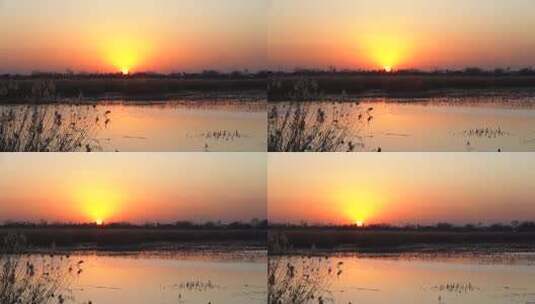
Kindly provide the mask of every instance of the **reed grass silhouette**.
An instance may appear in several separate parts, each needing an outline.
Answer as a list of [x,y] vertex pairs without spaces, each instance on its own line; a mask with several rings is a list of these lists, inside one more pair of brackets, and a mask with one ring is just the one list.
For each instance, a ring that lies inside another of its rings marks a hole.
[[291,252],[291,246],[284,233],[271,233],[268,242],[270,257],[268,260],[268,304],[284,304],[288,303],[299,304],[323,304],[332,300],[330,295],[329,288],[333,281],[341,276],[343,272],[342,268],[343,262],[336,263],[332,258],[325,256],[308,256],[296,257],[284,254]]
[[[303,102],[290,102],[269,104],[268,125],[268,152],[303,152],[307,151],[314,152],[353,151],[364,148],[360,132],[373,118],[372,114],[373,108],[365,109],[354,119],[348,116],[344,109],[339,109],[336,102],[331,103],[326,110],[322,105],[316,108]],[[359,106],[358,103],[346,103],[338,105],[342,108],[346,107]]]
[[77,107],[73,105],[64,107],[35,105],[0,107],[0,152],[61,152],[84,151],[89,152],[102,149],[96,137],[98,130],[110,124],[109,111],[100,113],[95,106]]
[[70,302],[74,300],[69,288],[71,284],[83,271],[82,269],[83,261],[75,262],[65,255],[43,254],[39,257],[31,256],[26,252],[27,247],[24,236],[17,234],[8,234],[3,240],[3,244],[0,248],[0,303],[5,304],[61,304]]
[[[316,81],[306,78],[301,78],[296,80],[286,98],[285,103],[275,102],[268,105],[268,151],[273,152],[321,152],[344,151],[353,151],[364,146],[358,133],[363,126],[371,122],[373,118],[372,114],[373,108],[363,109],[355,119],[348,116],[345,107],[359,106],[359,102],[345,103],[331,102],[327,109],[321,106],[315,107],[308,105],[307,101],[320,99],[323,95]],[[275,79],[271,81],[268,87],[268,92],[283,85]],[[344,101],[344,94],[339,101]]]

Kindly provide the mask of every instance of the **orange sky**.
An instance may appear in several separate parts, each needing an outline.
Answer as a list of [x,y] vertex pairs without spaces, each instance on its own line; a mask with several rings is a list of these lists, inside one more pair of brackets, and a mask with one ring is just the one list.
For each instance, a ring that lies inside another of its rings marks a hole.
[[210,220],[232,221],[237,220],[248,221],[253,218],[266,218],[266,163],[266,156],[262,153],[107,153],[85,154],[53,153],[0,153],[0,165],[2,172],[0,179],[0,223],[7,220],[40,220],[70,222],[92,222],[100,219],[105,222],[122,221],[141,223],[148,221],[173,222],[177,220],[203,221]]
[[535,179],[535,156],[529,153],[357,153],[317,153],[295,154],[275,153],[268,156],[268,219],[275,222],[295,222],[350,224],[359,221],[366,223],[417,224],[430,224],[440,222],[463,223],[488,223],[501,222],[508,223],[513,220],[535,220],[535,189],[532,184]]
[[265,0],[208,0],[204,1],[188,0],[169,1],[121,0],[108,1],[102,0],[1,0],[0,5],[0,72],[30,72],[34,70],[63,72],[64,70],[114,72],[124,69],[135,71],[156,71],[163,72],[211,69],[227,70],[242,69],[257,69],[265,65],[266,55],[266,21],[267,9]]
[[297,67],[324,68],[331,66],[354,69],[411,68],[427,69],[464,68],[468,66],[478,66],[484,68],[521,68],[535,65],[535,13],[532,0],[378,0],[374,1],[362,0],[162,0],[76,0],[1,0],[0,5],[0,73],[28,73],[35,70],[48,71],[85,71],[116,72],[121,70],[170,72],[175,71],[196,71],[206,69],[230,70],[241,69],[293,69]]
[[332,65],[341,68],[381,69],[385,67],[430,69],[463,68],[470,66],[479,66],[484,68],[507,67],[517,68],[535,65],[535,13],[532,0],[433,0],[334,0],[330,1],[316,0],[272,0],[269,17],[268,52],[270,66],[274,68],[291,69],[297,67],[326,68]]

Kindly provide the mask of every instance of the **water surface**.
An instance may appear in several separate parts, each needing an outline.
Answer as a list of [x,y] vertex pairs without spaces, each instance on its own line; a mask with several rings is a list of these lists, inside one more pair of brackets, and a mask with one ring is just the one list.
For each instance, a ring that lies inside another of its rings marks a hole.
[[[442,256],[444,255],[376,256],[330,256],[328,260],[315,264],[325,268],[337,269],[335,265],[341,264],[341,273],[338,277],[334,272],[329,276],[327,271],[324,271],[328,298],[335,303],[365,303],[369,304],[388,303],[412,304],[437,303],[472,303],[476,304],[521,303],[535,303],[535,255],[531,253],[516,253],[514,254],[497,254],[483,255],[475,254]],[[287,259],[295,263],[308,259],[304,257],[292,257]]]
[[[329,118],[336,113],[338,123],[348,128],[348,139],[363,144],[356,150],[371,151],[430,151],[535,151],[535,97],[504,96],[457,97],[417,99],[377,98],[364,98],[356,102],[307,102],[306,107],[314,113],[320,108],[326,111]],[[373,118],[358,120],[359,115],[369,110]],[[288,104],[276,103],[277,108]]]
[[[66,104],[57,105],[43,104],[38,107],[48,108],[51,113],[57,111],[65,117],[75,112],[85,117],[91,117],[90,125],[96,127],[91,132],[97,140],[101,151],[120,151],[124,152],[135,151],[165,152],[182,151],[244,151],[249,152],[266,151],[266,131],[267,127],[266,110],[266,103],[262,101],[224,100],[211,101],[207,100],[194,100],[190,101],[144,102],[100,101],[93,104],[82,104],[78,105]],[[20,105],[2,105],[0,110],[20,107]],[[100,121],[95,124],[94,115],[100,115]]]
[[73,261],[83,260],[83,272],[73,284],[73,292],[77,304],[89,301],[93,303],[106,304],[124,303],[133,304],[158,303],[164,304],[171,303],[229,303],[244,304],[253,303],[264,304],[267,300],[266,277],[266,251],[242,251],[218,253],[214,252],[193,251],[184,253],[124,254],[76,254],[70,257]]

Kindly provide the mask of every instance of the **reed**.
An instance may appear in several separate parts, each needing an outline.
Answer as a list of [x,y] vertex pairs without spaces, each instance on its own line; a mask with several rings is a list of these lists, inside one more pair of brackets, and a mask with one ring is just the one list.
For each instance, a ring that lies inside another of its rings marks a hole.
[[0,152],[62,152],[85,151],[89,152],[101,149],[99,142],[96,138],[96,134],[100,129],[108,126],[110,122],[109,111],[101,113],[94,107],[87,107],[65,106],[61,109],[57,106],[29,105],[0,107]]
[[5,304],[61,304],[75,301],[69,290],[71,283],[83,272],[82,267],[83,261],[74,262],[66,256],[53,254],[43,255],[39,257],[29,256],[26,252],[27,247],[24,236],[17,234],[8,234],[3,241],[3,245],[0,249],[0,303]]
[[314,152],[353,151],[364,148],[359,132],[374,119],[372,113],[373,108],[364,109],[354,118],[349,117],[346,107],[359,107],[359,103],[350,103],[340,104],[333,102],[328,105],[313,106],[304,102],[291,102],[287,103],[273,103],[268,106],[268,152],[303,152],[307,151]]

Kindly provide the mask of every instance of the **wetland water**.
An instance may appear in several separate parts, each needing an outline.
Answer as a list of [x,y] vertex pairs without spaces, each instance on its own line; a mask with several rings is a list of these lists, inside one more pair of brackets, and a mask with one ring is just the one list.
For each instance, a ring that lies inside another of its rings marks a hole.
[[[283,257],[284,261],[299,265],[305,260],[318,259],[314,264],[307,263],[323,269],[325,283],[327,303],[366,303],[370,304],[387,303],[413,304],[435,303],[439,304],[454,303],[496,304],[501,303],[535,303],[535,253],[478,254],[474,253],[466,254],[435,255],[419,254],[415,255],[369,256],[347,255],[331,256],[327,259],[315,257]],[[336,269],[329,274],[327,268]],[[337,276],[337,268],[341,270],[341,274]]]
[[[356,102],[308,102],[304,104],[313,114],[319,109],[324,110],[328,117],[336,116],[337,123],[348,128],[348,136],[351,141],[363,143],[357,150],[375,151],[379,148],[383,151],[442,151],[535,151],[535,97],[511,96],[454,97],[442,98],[414,99],[379,98],[363,98]],[[359,121],[358,116],[370,108],[371,120]],[[289,103],[274,103],[269,106],[285,110]]]
[[[266,151],[266,131],[267,127],[266,110],[266,102],[260,101],[226,100],[222,101],[195,100],[189,101],[147,102],[140,103],[115,101],[111,102],[103,101],[92,104],[69,105],[65,104],[56,105],[50,104],[38,105],[44,108],[48,107],[51,113],[57,111],[65,116],[70,115],[73,111],[91,117],[96,113],[100,114],[107,113],[101,120],[98,128],[95,128],[95,136],[102,150],[127,152],[134,151],[168,152],[179,151],[238,151],[259,152]],[[20,108],[20,105],[1,105],[0,110],[8,111],[12,108]],[[108,123],[103,123],[109,119]]]
[[262,304],[267,302],[266,271],[267,252],[260,250],[249,250],[226,252],[215,252],[198,250],[189,252],[115,254],[111,253],[78,253],[70,256],[73,261],[83,260],[83,271],[72,286],[73,294],[76,303],[85,303],[89,302],[105,304],[120,303],[142,304],[147,303],[231,303],[242,304],[255,303]]

